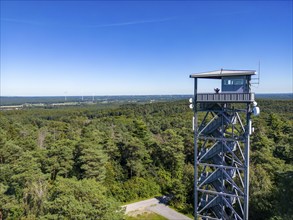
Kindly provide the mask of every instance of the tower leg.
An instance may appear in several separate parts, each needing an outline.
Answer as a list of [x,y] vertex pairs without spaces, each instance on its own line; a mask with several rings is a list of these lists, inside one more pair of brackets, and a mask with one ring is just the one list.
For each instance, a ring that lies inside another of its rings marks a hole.
[[250,147],[250,143],[251,123],[249,107],[249,104],[247,104],[246,121],[245,143],[245,170],[244,191],[245,189],[244,196],[244,220],[248,220],[249,214],[249,177],[250,159],[249,155]]
[[198,121],[197,116],[197,79],[195,79],[194,82],[194,119],[193,126],[194,124],[193,130],[194,128],[194,219],[197,220],[197,214],[198,200],[197,181],[198,177],[197,162],[197,154],[198,150],[197,141],[197,125]]

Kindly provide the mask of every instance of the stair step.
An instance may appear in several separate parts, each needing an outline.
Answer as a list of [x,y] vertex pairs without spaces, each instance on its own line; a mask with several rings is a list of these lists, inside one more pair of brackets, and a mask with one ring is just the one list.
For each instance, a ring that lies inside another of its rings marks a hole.
[[219,128],[223,125],[226,125],[230,123],[235,124],[236,122],[236,116],[232,115],[232,116],[225,112],[223,113],[218,115],[218,118],[217,118],[212,121],[204,128],[205,127],[200,127],[199,131],[200,130],[205,129],[202,132],[202,134],[207,135],[214,135],[212,136],[218,135],[217,133],[221,133],[219,131],[217,132],[218,129]]
[[212,148],[202,150],[199,154],[199,159],[201,162],[205,162],[211,159],[217,155],[218,155],[222,152],[225,153],[231,151],[235,151],[236,149],[236,143],[231,141],[230,142],[226,142],[227,147],[223,144],[224,143],[218,142],[211,147]]

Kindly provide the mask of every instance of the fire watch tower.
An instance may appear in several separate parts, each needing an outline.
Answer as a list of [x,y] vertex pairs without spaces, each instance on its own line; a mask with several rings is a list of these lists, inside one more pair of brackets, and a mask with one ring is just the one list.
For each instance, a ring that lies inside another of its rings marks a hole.
[[[190,106],[194,111],[193,125],[194,131],[194,210],[195,220],[199,218],[204,220],[213,219],[225,219],[248,220],[249,188],[249,160],[250,138],[253,129],[251,125],[251,114],[258,115],[259,109],[251,91],[251,77],[257,73],[251,70],[222,70],[207,72],[189,75],[194,79],[194,97],[190,99]],[[221,80],[221,89],[216,88],[213,93],[198,93],[197,88],[199,79],[216,79]]]

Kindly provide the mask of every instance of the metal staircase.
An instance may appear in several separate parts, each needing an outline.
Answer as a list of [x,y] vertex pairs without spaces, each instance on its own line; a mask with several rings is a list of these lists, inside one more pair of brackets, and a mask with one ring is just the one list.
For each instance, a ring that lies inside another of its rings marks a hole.
[[[237,111],[229,111],[226,105],[217,104],[208,106],[208,109],[203,121],[199,127],[198,132],[198,138],[204,141],[197,156],[198,165],[203,167],[203,171],[201,172],[197,181],[197,188],[200,193],[200,200],[197,211],[199,216],[203,219],[243,219],[243,201],[244,194],[243,173],[244,167],[243,148],[241,142],[245,130],[244,130]],[[205,112],[207,106],[203,106]]]

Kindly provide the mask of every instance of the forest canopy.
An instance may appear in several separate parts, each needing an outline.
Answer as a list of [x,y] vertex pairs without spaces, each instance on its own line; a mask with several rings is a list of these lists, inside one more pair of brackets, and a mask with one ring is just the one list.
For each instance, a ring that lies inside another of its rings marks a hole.
[[[191,119],[193,115],[186,100],[147,104],[131,104],[109,107],[102,109],[95,106],[79,107],[67,107],[47,109],[43,108],[35,108],[0,112],[0,219],[124,219],[124,211],[120,208],[123,203],[163,194],[172,195],[171,205],[183,212],[191,214],[193,209],[193,136]],[[254,133],[251,138],[250,209],[250,219],[293,219],[293,213],[293,101],[257,100],[262,111],[260,117],[253,119]]]

